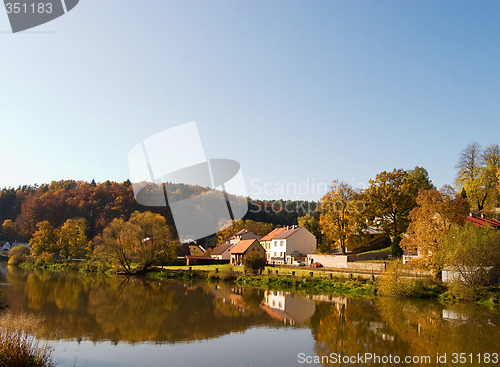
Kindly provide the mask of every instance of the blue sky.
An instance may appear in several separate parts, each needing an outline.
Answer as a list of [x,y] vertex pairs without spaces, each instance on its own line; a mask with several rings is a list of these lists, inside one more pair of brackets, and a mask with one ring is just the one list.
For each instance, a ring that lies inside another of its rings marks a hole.
[[81,0],[79,5],[63,17],[29,31],[11,34],[6,13],[0,10],[0,171],[0,187],[47,182],[60,179],[109,180],[123,181],[128,178],[128,151],[138,142],[169,127],[196,120],[207,157],[233,159],[241,163],[250,196],[264,198],[319,199],[318,188],[338,178],[362,187],[380,171],[424,166],[437,186],[453,182],[458,154],[469,142],[476,141],[484,146],[500,142],[500,21],[500,1],[355,1],[239,1]]

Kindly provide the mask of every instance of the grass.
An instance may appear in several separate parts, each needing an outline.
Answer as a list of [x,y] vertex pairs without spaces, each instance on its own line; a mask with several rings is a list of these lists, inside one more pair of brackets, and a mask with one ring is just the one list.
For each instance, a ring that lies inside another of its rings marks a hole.
[[34,337],[30,336],[23,332],[17,331],[16,332],[0,331],[0,365],[3,367],[55,367],[55,365],[51,358],[52,349],[46,345],[42,346]]
[[326,280],[326,279],[315,278],[272,276],[254,276],[252,277],[241,277],[236,280],[237,284],[245,286],[262,287],[276,289],[289,289],[303,291],[310,293],[323,294],[327,293],[363,295],[368,296],[376,294],[376,289],[373,283],[368,281],[362,281],[358,280],[352,281]]
[[[263,275],[275,275],[276,270],[278,271],[278,275],[291,276],[294,271],[296,277],[309,277],[311,272],[313,272],[313,278],[320,278],[329,279],[329,275],[330,273],[334,274],[334,278],[341,279],[348,279],[349,273],[332,272],[320,267],[320,269],[307,267],[275,267],[267,266],[263,271]],[[243,275],[244,273],[244,266],[234,266],[227,264],[219,265],[199,265],[191,266],[192,271],[203,272],[213,272],[217,269],[222,272],[229,268],[230,268],[237,273]],[[185,266],[164,266],[159,268],[165,271],[188,271],[189,267]],[[370,275],[366,274],[367,275],[358,275],[356,279],[369,279]],[[356,273],[356,270],[351,272]]]
[[382,249],[374,250],[373,250],[361,253],[362,254],[364,254],[377,253],[391,250],[391,247],[389,246]]

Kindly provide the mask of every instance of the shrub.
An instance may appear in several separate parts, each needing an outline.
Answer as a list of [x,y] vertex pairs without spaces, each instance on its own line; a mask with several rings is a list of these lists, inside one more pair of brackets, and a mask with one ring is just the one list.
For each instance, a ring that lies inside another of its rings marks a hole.
[[224,268],[221,272],[220,279],[224,281],[233,281],[237,279],[238,277],[238,273],[234,270],[232,266],[231,266]]
[[218,274],[214,272],[210,272],[207,276],[207,280],[212,281],[216,281],[220,279],[220,278]]
[[47,346],[40,346],[38,342],[32,337],[22,332],[12,332],[0,331],[0,365],[3,367],[55,367],[54,363],[51,359],[52,349]]
[[405,297],[432,297],[437,295],[438,291],[435,287],[427,286],[423,280],[410,277],[407,271],[401,261],[396,260],[389,264],[387,272],[382,277],[377,280],[378,293],[382,295]]
[[15,254],[11,256],[10,256],[8,261],[8,265],[17,266],[25,261],[27,257],[26,256],[26,255],[19,254]]
[[267,261],[256,252],[255,252],[246,256],[244,263],[245,267],[246,270],[253,274],[257,274],[260,269],[264,269]]
[[490,272],[500,268],[500,232],[489,228],[479,228],[467,223],[464,227],[451,229],[444,238],[443,244],[439,250],[445,264],[455,270],[458,274],[450,285],[449,290],[452,297],[463,300],[472,301],[484,296],[485,291],[484,287],[490,283]]
[[46,265],[54,264],[54,255],[51,253],[46,252],[42,252],[36,259],[35,262],[35,266],[40,267],[42,267]]
[[30,252],[29,248],[25,245],[20,245],[11,249],[8,253],[9,257],[17,254],[22,255],[28,256],[30,253]]
[[19,245],[9,250],[8,254],[9,258],[8,265],[18,266],[20,264],[26,261],[28,255],[29,255],[30,251],[28,247],[24,245]]

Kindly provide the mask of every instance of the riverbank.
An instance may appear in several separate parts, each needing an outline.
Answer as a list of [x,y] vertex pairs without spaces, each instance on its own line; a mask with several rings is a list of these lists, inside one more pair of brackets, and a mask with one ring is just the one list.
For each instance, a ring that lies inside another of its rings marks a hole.
[[[243,287],[255,287],[273,290],[292,291],[298,291],[316,294],[335,294],[359,296],[389,296],[409,298],[437,299],[445,303],[474,303],[500,309],[500,287],[484,287],[476,294],[467,298],[458,296],[450,290],[449,285],[429,279],[405,277],[396,283],[388,276],[380,276],[376,279],[368,274],[360,274],[356,276],[348,273],[334,273],[324,269],[276,267],[267,267],[263,270],[262,275],[253,275],[247,274],[243,267],[237,267],[228,265],[178,266],[153,267],[144,272],[133,274],[117,273],[104,267],[101,271],[96,271],[84,262],[73,262],[53,264],[36,264],[28,262],[19,266],[29,271],[37,269],[54,272],[66,272],[79,271],[85,273],[99,273],[111,276],[142,276],[155,279],[176,279],[185,281],[204,280],[212,283],[229,281]],[[391,284],[389,292],[387,289],[387,284]]]

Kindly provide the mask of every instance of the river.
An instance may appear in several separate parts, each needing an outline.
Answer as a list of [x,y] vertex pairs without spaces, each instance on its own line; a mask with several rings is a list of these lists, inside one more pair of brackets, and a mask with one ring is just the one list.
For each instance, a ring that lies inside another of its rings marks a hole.
[[434,301],[385,298],[369,299],[352,298],[336,295],[312,295],[238,287],[233,284],[191,283],[134,278],[27,271],[5,266],[1,270],[1,302],[10,308],[0,319],[0,328],[14,322],[54,348],[53,357],[58,366],[119,367],[178,366],[248,367],[269,366],[287,367],[300,366],[379,366],[404,364],[414,366],[497,366],[500,341],[500,314],[479,305],[443,305]]

